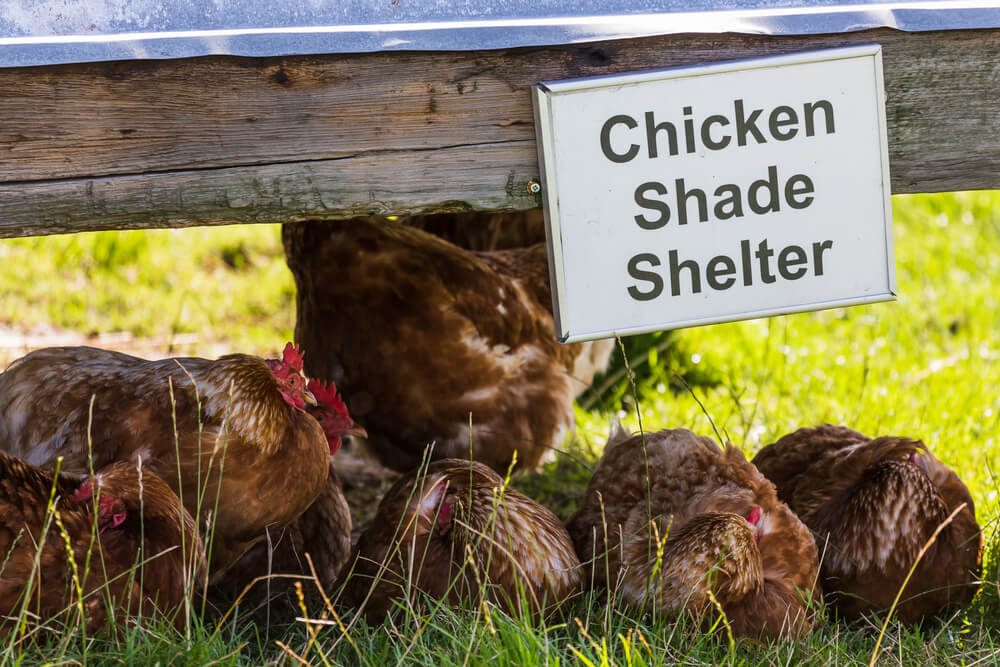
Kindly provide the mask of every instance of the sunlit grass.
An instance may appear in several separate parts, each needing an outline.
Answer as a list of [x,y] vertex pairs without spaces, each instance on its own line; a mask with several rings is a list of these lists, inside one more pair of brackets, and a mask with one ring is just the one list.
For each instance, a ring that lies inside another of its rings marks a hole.
[[[171,344],[185,352],[210,355],[213,345],[223,341],[234,349],[272,351],[291,338],[294,321],[294,282],[282,259],[280,228],[276,225],[246,225],[242,226],[167,230],[101,232],[0,241],[0,326],[28,330],[43,324],[83,334],[123,332],[154,341],[153,351],[172,352]],[[12,355],[0,349],[0,361]]]

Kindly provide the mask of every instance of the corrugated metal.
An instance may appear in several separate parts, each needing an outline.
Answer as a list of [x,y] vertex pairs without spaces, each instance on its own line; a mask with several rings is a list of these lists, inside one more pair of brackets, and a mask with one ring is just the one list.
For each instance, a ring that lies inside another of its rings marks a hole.
[[782,0],[402,0],[317,0],[281,3],[261,0],[3,0],[0,4],[0,67],[109,60],[188,57],[212,54],[259,56],[399,50],[472,50],[560,44],[685,32],[737,32],[767,34],[837,33],[883,26],[912,31],[1000,27],[1000,2],[937,0],[922,2],[871,3],[860,0],[816,0],[809,2]]

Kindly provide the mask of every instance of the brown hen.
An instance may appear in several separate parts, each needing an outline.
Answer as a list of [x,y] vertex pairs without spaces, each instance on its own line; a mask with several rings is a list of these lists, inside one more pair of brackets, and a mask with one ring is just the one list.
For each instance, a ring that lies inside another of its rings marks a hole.
[[434,458],[470,457],[483,463],[505,472],[516,449],[518,464],[531,468],[551,447],[560,445],[574,427],[573,398],[590,384],[596,369],[605,366],[614,343],[607,341],[561,345],[555,339],[545,245],[494,252],[469,252],[420,230],[397,223],[357,219],[346,221],[290,223],[283,227],[284,248],[298,288],[296,339],[310,350],[305,369],[310,376],[335,381],[347,398],[350,410],[368,429],[368,443],[386,466],[405,471],[419,465],[425,447],[434,442]]
[[214,580],[268,530],[278,530],[302,513],[317,497],[327,480],[331,448],[319,423],[304,411],[307,402],[315,402],[300,374],[302,355],[289,344],[282,359],[263,359],[237,353],[214,360],[183,358],[149,361],[115,352],[86,347],[40,349],[12,363],[0,376],[0,440],[7,452],[40,466],[52,467],[57,457],[63,457],[62,471],[79,475],[119,460],[143,460],[144,466],[164,479],[174,489],[192,514],[211,521],[211,567]]
[[773,487],[733,445],[721,450],[711,439],[680,429],[630,436],[616,428],[584,494],[581,507],[567,525],[593,587],[618,589],[626,604],[675,616],[682,612],[696,616],[715,613],[714,596],[735,632],[749,636],[795,636],[811,628],[811,602],[817,595],[818,562],[815,544],[807,529],[776,496]]
[[482,596],[510,612],[519,611],[535,616],[551,612],[580,591],[579,561],[564,526],[550,511],[506,485],[494,471],[480,463],[448,458],[433,463],[398,480],[382,500],[371,526],[362,534],[344,574],[346,602],[363,610],[371,621],[383,618],[396,600],[406,600],[407,605],[419,604],[417,591],[455,606],[476,605]]
[[[82,592],[86,628],[92,633],[124,613],[147,616],[159,613],[181,630],[185,625],[184,602],[204,586],[206,571],[205,552],[193,520],[169,487],[156,475],[129,462],[117,462],[101,470],[81,485],[65,476],[54,479],[51,474],[15,458],[0,454],[0,550],[5,556],[0,577],[0,627],[8,631],[23,609],[43,622],[65,611],[68,615],[76,612],[77,590]],[[73,582],[75,566],[80,589]],[[53,513],[47,509],[54,494]],[[68,558],[67,539],[73,563]]]
[[[272,593],[284,593],[290,580],[269,575],[291,575],[312,576],[314,572],[318,583],[326,592],[332,592],[338,576],[348,557],[351,548],[352,516],[331,458],[328,478],[318,497],[301,515],[282,530],[269,532],[268,539],[255,545],[227,572],[222,587],[232,595],[238,595],[256,581],[265,598],[270,598]],[[310,380],[307,386],[319,405],[307,407],[307,411],[314,416],[323,428],[334,455],[340,448],[343,436],[366,437],[365,430],[353,422],[335,388],[316,380]],[[313,568],[305,557],[308,552]]]
[[822,583],[828,599],[843,618],[854,619],[866,612],[889,609],[922,547],[953,510],[964,504],[965,508],[946,526],[920,561],[900,599],[896,615],[905,622],[914,622],[926,616],[935,615],[952,605],[968,603],[978,590],[982,539],[969,492],[958,476],[935,458],[921,441],[889,437],[871,439],[843,426],[824,425],[800,429],[763,448],[753,461],[776,486],[780,496],[814,532],[821,555]]

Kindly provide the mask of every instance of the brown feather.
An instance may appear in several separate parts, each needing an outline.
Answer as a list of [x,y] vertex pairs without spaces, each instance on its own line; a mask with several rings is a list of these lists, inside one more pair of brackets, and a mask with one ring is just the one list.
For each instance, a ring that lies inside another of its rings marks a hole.
[[[749,636],[797,635],[810,627],[809,601],[819,595],[816,583],[818,568],[816,546],[807,529],[776,496],[773,487],[735,447],[720,448],[711,440],[680,429],[627,437],[615,431],[584,494],[580,509],[567,524],[592,585],[598,588],[618,587],[626,603],[647,608],[651,599],[656,609],[676,615],[682,609],[691,614],[711,613],[709,590],[722,606],[734,628]],[[755,527],[747,521],[757,506],[761,515]],[[651,579],[659,561],[659,574]]]
[[[27,592],[27,611],[46,621],[66,610],[72,614],[76,597],[65,539],[69,541],[73,560],[80,575],[88,631],[94,632],[123,613],[150,615],[160,612],[180,630],[184,625],[183,605],[190,589],[197,592],[204,586],[206,573],[205,551],[192,518],[169,487],[152,472],[138,469],[133,463],[118,462],[99,471],[94,477],[100,498],[113,498],[125,514],[122,523],[98,530],[94,500],[76,500],[71,496],[77,484],[65,475],[54,480],[51,474],[15,458],[0,454],[0,550],[7,556],[0,577],[0,614],[7,618],[0,626],[9,630],[12,616],[17,617]],[[54,507],[65,530],[65,537],[54,519],[45,531],[48,502],[54,486],[56,499]],[[35,569],[36,554],[40,562]]]
[[296,339],[310,351],[305,363],[308,375],[337,382],[353,415],[368,429],[368,443],[385,465],[403,471],[419,465],[424,448],[434,442],[434,458],[459,457],[470,457],[505,472],[516,449],[519,466],[533,467],[574,428],[572,399],[591,383],[595,370],[606,364],[613,342],[560,345],[555,339],[545,246],[489,252],[471,252],[407,225],[356,218],[348,221],[289,223],[282,228],[285,251],[298,288]]
[[[447,458],[400,478],[383,499],[370,528],[362,535],[343,574],[345,601],[363,610],[372,621],[383,618],[394,602],[418,590],[436,599],[446,599],[451,605],[476,604],[481,595],[508,611],[518,610],[533,615],[548,614],[579,592],[581,582],[577,557],[565,528],[551,512],[510,487],[495,472],[480,463]],[[419,599],[410,596],[408,604],[417,604]]]
[[53,467],[57,457],[63,457],[62,470],[78,476],[117,460],[138,461],[165,480],[177,492],[190,512],[213,522],[212,571],[215,578],[270,529],[277,530],[302,513],[324,486],[329,469],[329,448],[323,431],[313,417],[291,408],[282,398],[273,372],[262,359],[237,353],[214,360],[184,358],[149,361],[115,352],[86,347],[40,349],[12,363],[0,376],[0,442],[7,452],[43,467]]
[[963,502],[967,507],[944,529],[918,565],[901,598],[897,616],[906,623],[940,613],[951,605],[968,603],[978,589],[982,538],[968,490],[958,477],[934,457],[920,441],[888,437],[872,439],[844,427],[825,425],[797,430],[762,449],[754,460],[764,474],[776,481],[779,494],[814,532],[822,556],[821,573],[828,598],[842,617],[855,618],[865,613],[889,608],[922,547],[949,514]]
[[274,595],[288,593],[291,580],[270,575],[290,575],[313,576],[305,554],[311,558],[318,583],[328,595],[333,593],[340,572],[347,561],[351,549],[352,517],[340,482],[331,460],[328,478],[323,490],[312,505],[282,530],[275,531],[247,551],[227,572],[220,584],[221,591],[234,598],[243,592],[248,585],[261,578],[255,586],[257,592],[250,598],[255,601],[262,597],[266,600]]

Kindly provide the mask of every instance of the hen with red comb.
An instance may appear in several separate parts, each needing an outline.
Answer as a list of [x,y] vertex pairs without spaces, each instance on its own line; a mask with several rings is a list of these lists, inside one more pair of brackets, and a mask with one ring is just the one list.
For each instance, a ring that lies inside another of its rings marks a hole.
[[[192,591],[204,586],[206,566],[204,548],[192,518],[169,487],[156,474],[123,461],[104,468],[74,491],[75,481],[66,476],[57,477],[16,458],[0,454],[0,553],[4,554],[3,575],[0,579],[0,630],[8,630],[11,618],[16,619],[26,596],[28,616],[49,625],[54,616],[71,624],[76,609],[76,587],[71,583],[66,540],[82,580],[84,620],[88,632],[93,632],[125,615],[162,616],[181,630],[185,624],[185,605]],[[53,488],[61,527],[46,517]],[[133,579],[128,571],[140,562]]]
[[331,455],[336,454],[342,445],[342,437],[347,436],[367,438],[367,433],[364,428],[355,423],[350,416],[346,405],[337,393],[335,385],[331,382],[327,384],[313,378],[308,383],[308,389],[316,399],[317,405],[309,408],[308,412],[317,419],[327,436]]
[[78,476],[116,461],[142,461],[145,468],[165,479],[191,513],[212,524],[211,575],[216,581],[250,546],[290,523],[315,501],[326,485],[330,466],[330,444],[320,424],[306,411],[318,405],[301,372],[304,353],[289,342],[280,358],[266,359],[233,353],[218,359],[174,358],[151,361],[112,351],[83,347],[48,348],[35,351],[12,363],[0,376],[0,448],[39,466],[52,467],[63,456],[62,470]]
[[[114,528],[124,523],[127,513],[123,503],[112,495],[106,493],[101,495],[97,503],[98,527],[101,535],[109,528]],[[71,501],[84,502],[93,498],[94,487],[91,481],[87,479],[70,497]]]
[[598,588],[614,587],[621,577],[620,592],[626,602],[639,609],[676,616],[686,614],[713,622],[718,615],[713,598],[721,605],[734,632],[753,637],[797,636],[811,627],[810,601],[819,596],[817,550],[809,531],[777,497],[772,486],[732,444],[721,449],[714,441],[681,428],[631,436],[616,427],[583,497],[581,507],[567,525],[588,575],[584,577]]
[[518,611],[537,617],[550,613],[581,591],[579,560],[564,526],[550,511],[505,484],[504,479],[482,463],[446,458],[401,477],[382,499],[371,526],[362,535],[343,574],[345,600],[373,621],[382,619],[393,606],[393,601],[407,597],[407,604],[420,604],[418,592],[457,606],[476,606],[487,599],[509,612]]

